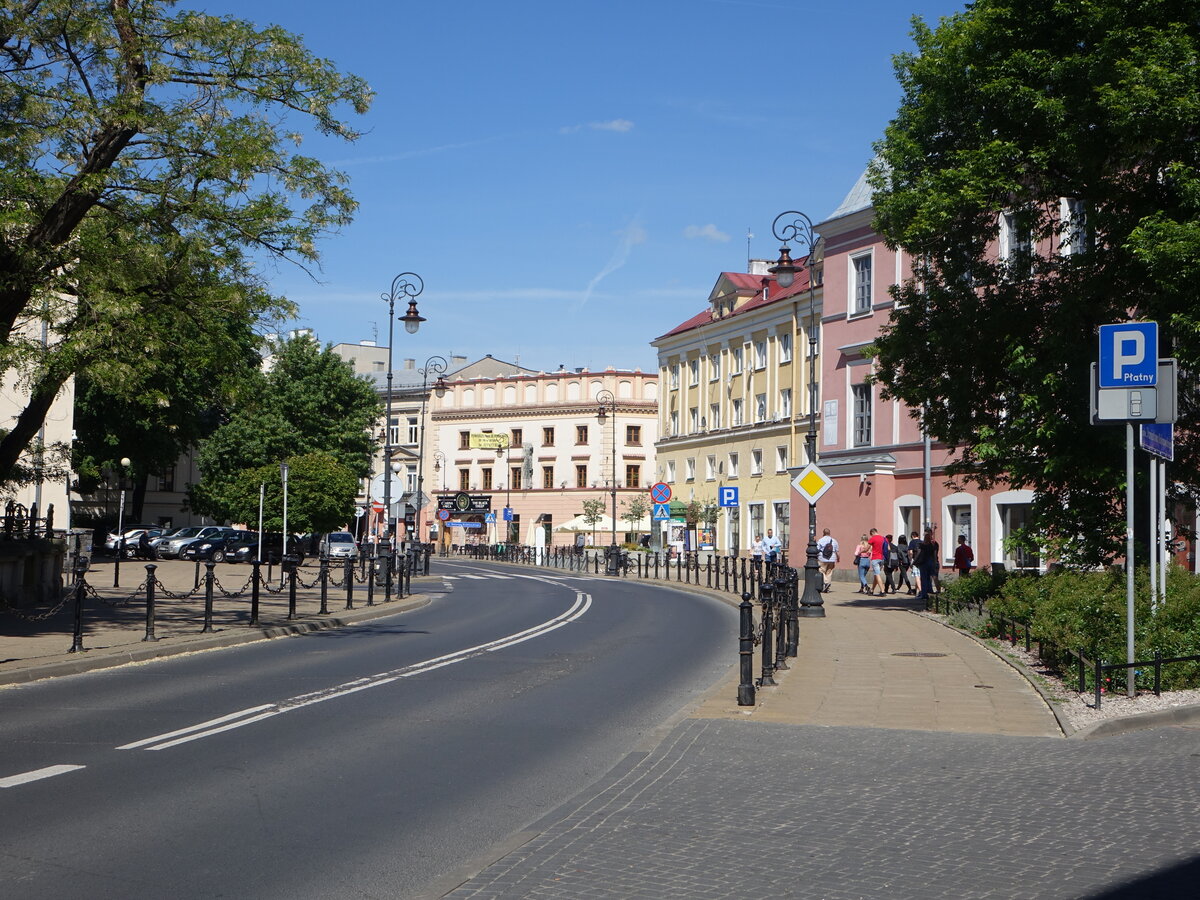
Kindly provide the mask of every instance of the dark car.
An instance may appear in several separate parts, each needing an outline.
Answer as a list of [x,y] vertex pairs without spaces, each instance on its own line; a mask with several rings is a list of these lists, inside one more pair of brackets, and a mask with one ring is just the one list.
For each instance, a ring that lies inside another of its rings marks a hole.
[[[248,563],[260,558],[265,562],[279,562],[283,554],[283,546],[282,535],[278,533],[267,533],[263,535],[263,549],[260,557],[258,535],[252,532],[242,544],[228,557],[231,561]],[[289,543],[289,552],[302,563],[306,555],[307,543],[294,537]]]
[[233,533],[226,532],[196,539],[183,545],[179,558],[186,560],[210,560],[217,563],[233,558],[237,551],[249,542],[257,543],[257,534],[244,531],[237,531]]

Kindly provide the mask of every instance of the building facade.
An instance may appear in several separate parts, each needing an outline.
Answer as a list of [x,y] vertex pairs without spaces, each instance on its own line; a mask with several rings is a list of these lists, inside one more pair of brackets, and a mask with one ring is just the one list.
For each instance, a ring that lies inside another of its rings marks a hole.
[[755,536],[771,530],[787,545],[791,539],[791,476],[806,460],[805,439],[820,354],[819,323],[822,300],[819,263],[815,268],[813,291],[809,290],[809,270],[803,269],[789,288],[783,290],[767,272],[767,262],[755,259],[748,273],[721,272],[704,310],[651,342],[658,354],[659,379],[663,387],[655,477],[671,486],[675,502],[718,505],[722,488],[737,487],[738,505],[725,507],[710,533],[699,535],[699,546],[723,554],[746,555]]

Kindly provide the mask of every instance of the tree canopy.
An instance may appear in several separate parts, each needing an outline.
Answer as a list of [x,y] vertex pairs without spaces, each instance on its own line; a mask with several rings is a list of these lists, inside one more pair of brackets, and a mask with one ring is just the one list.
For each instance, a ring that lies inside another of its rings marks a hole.
[[[343,109],[364,113],[371,97],[364,82],[311,55],[297,37],[277,27],[261,28],[240,20],[175,9],[174,0],[29,0],[0,8],[0,369],[20,373],[31,398],[12,430],[0,438],[0,481],[9,480],[63,383],[76,373],[124,398],[137,398],[154,371],[143,362],[199,349],[166,324],[191,317],[197,325],[231,316],[244,326],[288,311],[287,304],[269,296],[250,261],[264,254],[306,265],[317,260],[317,239],[349,221],[355,206],[341,174],[296,151],[301,137],[284,129],[293,116],[322,132],[352,140],[358,135],[339,118]],[[138,372],[131,378],[114,378],[117,368]]]
[[[1097,326],[1137,318],[1161,323],[1161,356],[1178,356],[1182,370],[1195,371],[1200,359],[1200,146],[1200,3],[1195,0],[980,0],[934,28],[914,21],[915,51],[895,59],[903,102],[878,147],[873,173],[877,227],[890,246],[903,248],[914,258],[914,277],[893,291],[898,306],[877,344],[879,380],[887,394],[922,412],[930,435],[960,449],[952,474],[988,486],[1006,482],[1037,492],[1028,542],[1050,547],[1062,559],[1097,564],[1120,552],[1124,526],[1124,428],[1089,423],[1089,365],[1097,356]],[[1197,465],[1196,395],[1182,378],[1174,478],[1194,484]]]
[[[222,519],[245,521],[247,493],[252,485],[255,510],[260,475],[246,473],[298,457],[323,456],[330,463],[309,467],[323,479],[340,484],[343,471],[351,478],[350,492],[336,492],[337,523],[345,522],[352,514],[358,479],[368,475],[375,443],[372,430],[383,410],[376,391],[367,380],[354,374],[349,364],[308,336],[303,335],[277,345],[270,372],[255,375],[232,416],[203,442],[197,459],[203,480],[193,488],[191,503],[193,510]],[[304,484],[306,468],[300,467],[290,477],[300,504],[305,496],[317,498],[320,492]],[[297,507],[297,523],[306,516],[316,522],[325,514]],[[278,468],[270,480],[280,480]]]

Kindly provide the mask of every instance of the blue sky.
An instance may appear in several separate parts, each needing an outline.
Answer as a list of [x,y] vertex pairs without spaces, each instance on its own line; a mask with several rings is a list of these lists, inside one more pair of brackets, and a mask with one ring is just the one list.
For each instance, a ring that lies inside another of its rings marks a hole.
[[268,268],[272,288],[301,305],[299,322],[330,343],[387,338],[386,292],[395,274],[414,270],[426,281],[419,307],[428,320],[416,336],[396,327],[395,359],[454,353],[474,359],[488,353],[536,369],[583,366],[655,369],[655,352],[648,342],[701,309],[720,271],[746,271],[748,231],[751,256],[776,256],[770,222],[783,210],[800,209],[818,221],[833,211],[860,174],[899,101],[891,55],[911,48],[910,19],[915,13],[931,23],[964,7],[953,0],[871,0],[818,3],[781,0],[460,0],[452,3],[369,0],[340,4],[302,0],[213,0],[189,3],[301,34],[312,51],[367,79],[377,96],[369,114],[354,121],[369,133],[352,145],[313,139],[304,149],[349,174],[360,208],[353,225],[324,242],[318,282],[291,266]]

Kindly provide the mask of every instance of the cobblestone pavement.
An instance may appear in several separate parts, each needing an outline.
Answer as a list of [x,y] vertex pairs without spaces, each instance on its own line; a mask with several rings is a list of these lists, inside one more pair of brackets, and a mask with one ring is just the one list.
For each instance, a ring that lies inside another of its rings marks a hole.
[[538,823],[539,834],[447,895],[456,898],[951,898],[1182,898],[1200,895],[1200,728],[1174,727],[1086,742],[1039,738],[689,719],[676,726],[662,743],[553,822]]

